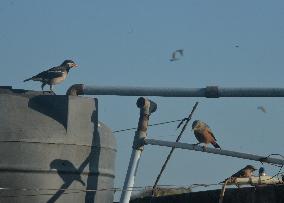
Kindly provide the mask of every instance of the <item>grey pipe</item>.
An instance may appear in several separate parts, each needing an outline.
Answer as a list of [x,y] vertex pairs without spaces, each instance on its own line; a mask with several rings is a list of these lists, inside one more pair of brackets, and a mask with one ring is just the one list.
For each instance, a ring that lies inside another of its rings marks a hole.
[[234,157],[245,159],[275,164],[282,165],[284,165],[284,161],[283,159],[279,159],[262,156],[233,151],[227,150],[223,150],[212,148],[207,147],[205,150],[204,147],[203,147],[192,144],[165,141],[152,139],[144,139],[145,145],[154,145],[172,147],[190,150],[199,151],[203,152],[216,154]]
[[247,87],[239,88],[241,87],[231,88],[227,88],[215,86],[208,86],[204,88],[184,88],[162,87],[138,87],[116,86],[90,86],[81,84],[77,84],[70,87],[67,92],[68,95],[108,95],[131,96],[151,96],[174,97],[204,97],[208,98],[231,97],[284,97],[284,88],[255,88]]

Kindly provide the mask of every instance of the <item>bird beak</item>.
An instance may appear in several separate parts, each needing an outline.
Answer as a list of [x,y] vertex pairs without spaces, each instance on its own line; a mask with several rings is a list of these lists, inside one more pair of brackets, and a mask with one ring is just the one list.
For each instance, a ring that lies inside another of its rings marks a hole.
[[77,67],[78,65],[74,63],[73,62],[72,67]]

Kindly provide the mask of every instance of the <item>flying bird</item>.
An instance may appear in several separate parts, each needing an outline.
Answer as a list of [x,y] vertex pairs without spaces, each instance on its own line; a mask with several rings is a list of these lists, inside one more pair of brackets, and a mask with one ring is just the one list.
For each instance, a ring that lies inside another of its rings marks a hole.
[[172,54],[172,59],[171,57],[170,61],[175,61],[180,59],[177,57],[177,54],[181,55],[179,56],[183,56],[183,49],[177,49],[179,50],[175,50]]
[[60,83],[64,81],[66,78],[68,74],[70,69],[78,66],[74,61],[70,60],[65,60],[61,65],[54,67],[53,67],[34,76],[23,81],[25,82],[31,80],[35,81],[39,81],[42,83],[41,87],[43,92],[44,86],[48,84],[50,87],[50,91],[52,91],[52,85],[55,85]]
[[194,132],[195,136],[199,143],[196,144],[205,143],[205,147],[204,145],[205,149],[209,143],[213,145],[216,148],[221,148],[216,141],[217,141],[212,131],[209,126],[205,123],[199,120],[195,120],[192,124],[192,129]]
[[260,110],[264,113],[266,113],[267,112],[265,108],[263,106],[259,106],[256,108]]
[[226,182],[228,180],[235,181],[236,178],[248,178],[252,177],[253,173],[256,169],[255,167],[251,165],[248,165],[246,166],[234,174],[230,177],[226,179],[222,183]]

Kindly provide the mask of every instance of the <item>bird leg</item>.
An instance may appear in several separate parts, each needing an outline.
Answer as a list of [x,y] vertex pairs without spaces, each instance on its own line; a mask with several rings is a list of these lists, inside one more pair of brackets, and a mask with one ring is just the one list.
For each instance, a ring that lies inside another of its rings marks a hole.
[[201,144],[201,142],[197,142],[199,143],[193,144],[194,148],[200,144]]
[[50,92],[51,92],[55,95],[56,95],[54,91],[53,92],[53,87],[54,86],[50,85]]
[[44,95],[44,87],[46,84],[47,83],[42,83],[41,88]]
[[47,83],[42,83],[41,87],[42,91],[44,91],[44,87],[46,84]]

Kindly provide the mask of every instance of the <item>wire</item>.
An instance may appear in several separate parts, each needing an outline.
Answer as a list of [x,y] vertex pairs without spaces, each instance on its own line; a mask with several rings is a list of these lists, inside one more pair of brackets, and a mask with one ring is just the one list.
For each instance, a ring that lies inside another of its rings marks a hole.
[[[264,160],[272,156],[280,156],[284,161],[284,156],[280,154],[274,153],[270,154],[269,155],[265,157],[260,160],[260,161],[263,166],[263,161],[266,161]],[[269,164],[280,167],[281,167],[282,169],[283,165],[279,165],[270,163],[267,164]]]
[[[148,127],[155,126],[163,125],[171,123],[179,122],[185,119],[179,119],[177,120],[167,121],[158,123],[150,124],[149,123]],[[131,128],[123,129],[112,131],[113,134],[126,131],[135,130],[138,128],[136,127]]]
[[[128,187],[125,191],[121,188],[111,188],[91,189],[71,189],[65,188],[67,189],[57,188],[8,188],[0,187],[0,191],[18,191],[33,192],[54,191],[64,191],[63,194],[75,194],[85,192],[103,192],[108,191],[113,192],[134,191],[145,191],[151,189],[152,191],[152,186],[136,186],[132,187]],[[165,189],[182,188],[187,188],[189,189],[199,187],[206,187],[215,185],[219,185],[217,184],[193,184],[188,186],[184,185],[173,185],[170,184],[166,185],[159,185],[156,187]],[[29,196],[39,196],[54,195],[57,193],[48,193],[30,194],[10,195],[6,195],[2,193],[0,196],[0,198],[19,197],[24,196],[28,197]]]

